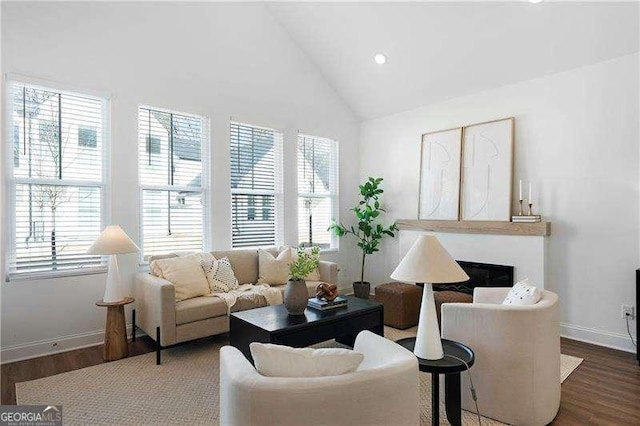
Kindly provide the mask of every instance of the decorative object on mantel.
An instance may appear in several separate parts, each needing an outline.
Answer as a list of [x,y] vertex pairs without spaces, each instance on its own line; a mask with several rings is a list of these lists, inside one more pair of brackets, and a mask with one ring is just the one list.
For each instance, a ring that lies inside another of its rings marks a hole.
[[541,216],[539,215],[515,215],[517,216],[512,216],[512,222],[517,223],[534,223],[541,222]]
[[308,302],[308,292],[305,280],[304,278],[317,268],[319,263],[319,259],[320,247],[314,247],[309,251],[302,249],[298,249],[297,257],[289,266],[290,278],[286,285],[284,293],[284,305],[290,315],[303,315]]
[[420,231],[448,233],[482,234],[503,235],[536,236],[547,236],[551,235],[551,222],[523,223],[499,221],[440,221],[399,219],[396,223],[399,230]]
[[462,135],[463,129],[459,128],[422,134],[421,150],[419,209],[418,218],[436,220],[459,220],[460,175],[461,169]]
[[512,215],[512,222],[521,223],[532,223],[541,222],[541,215],[533,215],[532,187],[532,183],[530,181],[529,186],[528,209],[528,213],[525,215],[523,211],[523,201],[522,180],[519,180],[519,215]]
[[408,283],[423,283],[423,294],[417,333],[413,353],[421,359],[434,360],[443,358],[444,354],[437,319],[432,284],[463,282],[469,280],[469,276],[464,271],[442,246],[435,236],[421,235],[404,257],[391,275],[392,279]]
[[471,125],[464,127],[463,136],[462,185],[460,207],[462,220],[499,220],[508,221],[511,214],[513,171],[514,137],[514,117]]
[[362,251],[362,260],[360,281],[353,283],[354,295],[359,298],[368,299],[370,292],[370,283],[364,280],[364,273],[366,256],[379,251],[379,245],[381,240],[386,236],[395,237],[394,233],[397,229],[395,222],[388,227],[376,221],[380,214],[387,212],[381,207],[380,196],[384,191],[379,187],[384,178],[377,178],[369,177],[365,183],[359,186],[359,191],[362,198],[360,202],[351,210],[355,213],[358,223],[356,227],[352,226],[348,228],[341,223],[334,222],[333,220],[329,228],[339,237],[351,234],[355,236],[358,240],[357,245]]

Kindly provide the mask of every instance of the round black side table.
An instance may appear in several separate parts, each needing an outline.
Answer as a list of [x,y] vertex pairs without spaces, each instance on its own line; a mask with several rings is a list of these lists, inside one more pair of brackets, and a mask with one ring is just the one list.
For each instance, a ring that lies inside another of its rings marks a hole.
[[[417,357],[419,364],[419,370],[423,372],[431,373],[432,377],[432,425],[439,425],[439,374],[445,374],[445,404],[447,417],[450,423],[455,426],[461,425],[461,394],[460,373],[466,370],[474,364],[474,354],[472,350],[466,346],[458,342],[442,339],[444,358],[437,360],[428,360]],[[412,337],[398,340],[396,343],[413,352],[416,338]]]

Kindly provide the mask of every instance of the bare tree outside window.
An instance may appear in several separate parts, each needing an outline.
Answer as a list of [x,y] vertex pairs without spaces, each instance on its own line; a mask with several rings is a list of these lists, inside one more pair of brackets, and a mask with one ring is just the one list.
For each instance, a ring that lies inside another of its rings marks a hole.
[[[14,134],[14,144],[18,161],[14,161],[14,170],[16,201],[15,233],[16,237],[13,270],[56,270],[63,266],[80,264],[89,257],[83,253],[101,228],[100,201],[91,196],[93,190],[100,192],[102,156],[95,148],[98,144],[97,129],[101,127],[102,105],[100,101],[67,95],[35,87],[16,85],[13,106],[13,121],[18,130]],[[87,199],[98,211],[89,217],[68,217],[68,211],[83,212],[74,205],[80,205]],[[90,147],[80,143],[82,128],[96,128],[96,144]],[[62,254],[68,258],[71,254],[77,257],[61,265]],[[60,233],[61,222],[65,232]],[[80,191],[83,187],[91,191]]]

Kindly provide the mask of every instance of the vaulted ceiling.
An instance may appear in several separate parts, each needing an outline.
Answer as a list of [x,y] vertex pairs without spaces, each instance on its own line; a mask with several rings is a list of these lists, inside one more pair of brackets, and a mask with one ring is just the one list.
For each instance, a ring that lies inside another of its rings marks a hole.
[[[459,96],[567,70],[639,51],[639,8],[637,2],[611,3],[544,2],[535,5],[523,0],[518,2],[380,3],[270,3],[266,6],[318,68],[359,119],[371,119]],[[382,66],[375,63],[372,57],[379,52],[386,54],[389,60]]]

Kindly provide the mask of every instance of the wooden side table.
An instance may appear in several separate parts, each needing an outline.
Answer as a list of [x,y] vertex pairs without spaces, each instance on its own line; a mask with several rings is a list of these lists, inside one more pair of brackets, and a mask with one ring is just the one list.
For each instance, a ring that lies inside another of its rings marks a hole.
[[128,357],[128,346],[126,330],[126,324],[124,310],[124,306],[134,302],[135,298],[127,297],[118,302],[106,303],[101,300],[96,302],[96,306],[107,307],[107,314],[103,358],[106,361],[112,361]]

